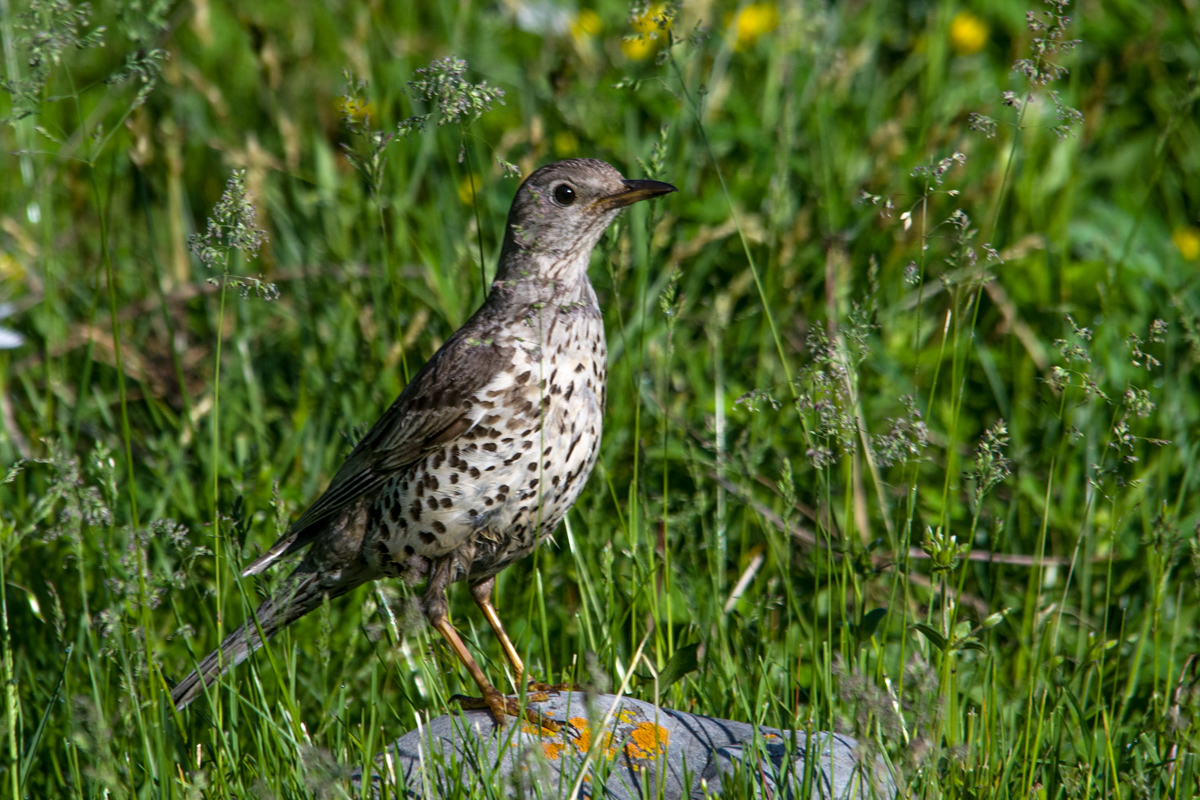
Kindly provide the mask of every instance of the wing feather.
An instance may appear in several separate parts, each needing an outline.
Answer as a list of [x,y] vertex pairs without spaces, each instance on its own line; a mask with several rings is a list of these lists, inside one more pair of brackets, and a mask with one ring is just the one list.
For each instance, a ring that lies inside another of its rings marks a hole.
[[487,385],[506,364],[511,363],[513,348],[497,344],[494,337],[483,335],[473,319],[446,342],[399,395],[392,405],[359,442],[334,476],[324,493],[300,516],[283,537],[245,570],[245,575],[260,572],[276,560],[309,544],[323,528],[321,524],[335,517],[359,498],[382,487],[395,473],[413,464],[431,449],[453,440],[472,427],[468,412],[472,395]]

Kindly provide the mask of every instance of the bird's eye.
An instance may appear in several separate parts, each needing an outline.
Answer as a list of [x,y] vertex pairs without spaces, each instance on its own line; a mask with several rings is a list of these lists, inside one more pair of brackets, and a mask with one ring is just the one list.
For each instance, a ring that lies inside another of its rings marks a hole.
[[558,185],[553,191],[553,197],[555,202],[561,206],[570,206],[576,201],[576,194],[574,189],[569,185],[564,183]]

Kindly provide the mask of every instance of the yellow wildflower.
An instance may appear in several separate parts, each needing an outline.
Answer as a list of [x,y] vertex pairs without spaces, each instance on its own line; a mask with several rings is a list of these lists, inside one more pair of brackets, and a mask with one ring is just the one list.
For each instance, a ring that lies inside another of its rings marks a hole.
[[343,118],[352,119],[355,123],[362,124],[366,119],[375,117],[375,110],[373,104],[367,101],[350,97],[341,98],[339,110]]
[[553,140],[556,155],[562,158],[570,157],[574,155],[578,152],[579,144],[575,135],[569,129],[556,133]]
[[25,270],[19,261],[9,253],[4,252],[0,254],[0,279],[10,279],[19,280],[25,278]]
[[460,201],[465,205],[471,205],[481,188],[479,176],[469,175],[460,181],[457,188]]
[[[641,14],[631,20],[631,24],[634,35],[622,42],[622,50],[626,57],[632,60],[641,60],[656,51],[666,40],[666,30],[660,30],[659,24],[664,12],[664,4],[656,3]],[[667,29],[671,28],[668,20]]]
[[576,17],[571,23],[570,27],[573,37],[580,42],[589,40],[602,32],[602,22],[600,16],[594,11],[590,9],[585,9],[580,11]]
[[1171,238],[1173,242],[1185,260],[1194,261],[1200,258],[1200,229],[1189,226],[1181,226],[1174,231]]
[[981,18],[968,11],[960,11],[950,23],[949,36],[951,47],[957,55],[964,56],[972,55],[982,50],[987,43],[989,34],[989,27]]
[[762,35],[774,31],[778,26],[779,20],[777,7],[772,3],[754,3],[744,7],[733,17],[731,26],[735,35],[735,49],[742,52],[752,47]]

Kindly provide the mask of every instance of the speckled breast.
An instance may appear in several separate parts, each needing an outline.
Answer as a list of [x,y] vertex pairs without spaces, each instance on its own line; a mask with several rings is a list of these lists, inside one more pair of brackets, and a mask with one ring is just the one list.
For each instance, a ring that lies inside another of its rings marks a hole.
[[575,304],[544,310],[517,328],[508,343],[514,354],[511,367],[501,371],[470,399],[472,427],[452,442],[437,448],[392,480],[382,491],[378,516],[387,530],[375,549],[386,573],[423,577],[429,562],[449,556],[453,561],[452,580],[482,581],[530,552],[553,531],[579,495],[595,464],[602,432],[607,354],[600,311],[591,305]]

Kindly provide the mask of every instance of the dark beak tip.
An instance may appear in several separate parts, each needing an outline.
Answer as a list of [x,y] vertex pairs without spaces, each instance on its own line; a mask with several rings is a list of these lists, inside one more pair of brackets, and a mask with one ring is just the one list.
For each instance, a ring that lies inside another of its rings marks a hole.
[[674,185],[664,182],[646,179],[626,179],[622,181],[624,190],[601,201],[610,207],[624,207],[640,201],[654,198],[669,193],[679,191]]
[[655,180],[643,179],[627,179],[623,181],[627,191],[643,193],[646,196],[656,196],[678,191],[677,187],[669,183]]

